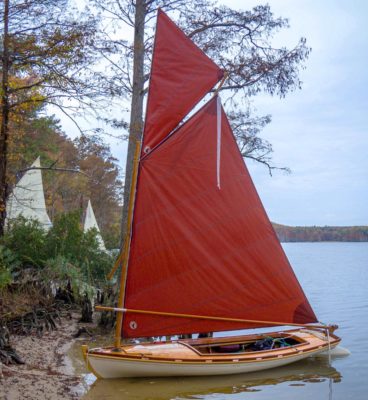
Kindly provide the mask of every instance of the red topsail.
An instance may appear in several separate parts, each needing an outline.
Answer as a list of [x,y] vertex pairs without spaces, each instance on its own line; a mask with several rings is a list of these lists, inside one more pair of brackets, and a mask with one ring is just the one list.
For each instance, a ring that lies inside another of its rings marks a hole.
[[157,20],[157,26],[153,54],[149,89],[142,150],[147,153],[163,140],[180,122],[199,101],[223,76],[223,71],[210,59],[173,23],[165,13],[159,10]]
[[[164,142],[141,161],[140,166],[124,307],[133,309],[279,322],[304,323],[315,322],[316,318],[290,266],[261,203],[238,148],[225,113],[221,106],[221,189],[219,189],[216,173],[218,160],[217,100],[216,96]],[[124,318],[123,337],[155,336],[182,333],[228,330],[255,327],[251,324],[127,313]]]

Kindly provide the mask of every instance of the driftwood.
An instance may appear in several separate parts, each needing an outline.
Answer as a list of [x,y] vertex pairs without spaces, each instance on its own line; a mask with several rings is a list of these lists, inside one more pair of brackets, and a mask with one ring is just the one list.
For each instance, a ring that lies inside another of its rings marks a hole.
[[[45,332],[56,330],[61,323],[61,317],[67,317],[72,318],[72,310],[81,310],[81,317],[80,322],[92,322],[93,309],[91,301],[86,293],[81,300],[76,298],[73,292],[71,282],[67,282],[66,286],[58,287],[55,294],[52,289],[56,282],[45,281],[38,271],[30,268],[18,273],[17,278],[7,289],[6,296],[4,295],[0,300],[0,364],[11,364],[15,363],[22,364],[24,363],[15,350],[11,347],[9,339],[11,334],[18,335],[33,335],[42,336]],[[91,336],[91,332],[86,328],[81,328],[75,336],[85,334]]]
[[[81,303],[77,304],[70,281],[63,287],[59,287],[53,295],[52,286],[42,278],[39,271],[30,268],[25,270],[18,272],[16,279],[7,289],[6,296],[4,295],[0,300],[0,364],[24,363],[14,349],[10,345],[9,338],[11,334],[22,335],[35,335],[42,336],[45,332],[56,330],[57,326],[61,324],[61,317],[67,317],[72,318],[71,310],[77,308],[81,305],[82,316],[81,322],[92,322],[92,305],[87,295],[84,296]],[[90,335],[90,331],[82,330],[79,334],[86,333]]]
[[14,334],[23,335],[36,334],[40,337],[45,331],[49,331],[57,329],[57,322],[61,323],[61,316],[65,316],[70,314],[70,305],[64,303],[59,301],[49,306],[38,306],[34,307],[33,311],[22,315],[10,318],[4,322],[10,333]]
[[61,316],[69,315],[71,306],[62,302],[56,302],[49,306],[41,306],[34,307],[33,311],[24,314],[20,316],[10,317],[6,319],[0,320],[0,364],[24,364],[22,359],[10,345],[10,334],[24,335],[35,334],[41,336],[45,331],[49,331],[57,329],[57,322],[61,324]]
[[24,364],[24,362],[21,358],[11,346],[10,343],[10,336],[9,331],[6,325],[2,324],[0,324],[0,363],[7,365],[16,363],[17,364]]

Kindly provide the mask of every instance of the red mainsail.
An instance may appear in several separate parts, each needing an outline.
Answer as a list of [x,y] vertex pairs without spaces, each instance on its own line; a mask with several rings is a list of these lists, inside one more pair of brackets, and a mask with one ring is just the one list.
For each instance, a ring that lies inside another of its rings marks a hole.
[[[221,107],[221,190],[217,183],[218,147],[216,98],[214,98],[148,155],[143,158],[140,163],[124,304],[124,308],[164,312],[292,323],[315,323],[316,318],[291,268],[262,205],[238,148],[225,113]],[[159,336],[183,333],[231,330],[254,327],[254,324],[126,313],[123,319],[123,337]]]
[[143,153],[147,153],[163,140],[181,121],[209,90],[223,77],[223,71],[179,29],[163,11],[158,11],[156,34],[153,54],[145,124],[142,149]]

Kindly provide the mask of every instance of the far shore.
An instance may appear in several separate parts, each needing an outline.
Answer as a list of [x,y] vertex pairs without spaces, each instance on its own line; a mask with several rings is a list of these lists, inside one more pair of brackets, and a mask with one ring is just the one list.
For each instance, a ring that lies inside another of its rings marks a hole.
[[279,239],[282,243],[295,242],[368,242],[368,226],[288,226],[274,223],[272,224]]

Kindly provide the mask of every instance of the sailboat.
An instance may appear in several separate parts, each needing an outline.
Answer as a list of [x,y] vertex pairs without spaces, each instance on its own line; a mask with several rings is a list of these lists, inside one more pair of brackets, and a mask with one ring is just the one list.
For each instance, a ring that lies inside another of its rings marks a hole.
[[38,157],[17,183],[10,194],[8,200],[7,221],[10,222],[22,215],[26,219],[38,221],[45,230],[48,230],[53,226],[48,215],[45,199],[43,182],[42,178],[40,157]]
[[83,229],[85,233],[89,231],[91,229],[95,229],[97,232],[96,238],[98,243],[98,246],[100,250],[106,252],[106,249],[97,221],[92,207],[91,200],[88,200],[88,204],[87,207],[86,212]]
[[[115,267],[121,267],[120,292],[117,307],[95,307],[100,310],[116,311],[117,315],[115,343],[110,347],[94,348],[82,347],[88,368],[99,378],[218,375],[252,372],[281,366],[333,349],[342,340],[333,333],[336,327],[319,323],[286,257],[263,207],[239,150],[218,94],[226,74],[182,32],[160,9],[158,15],[142,144],[137,143],[133,173],[126,240]],[[223,337],[207,337],[208,333],[268,327],[278,326],[276,331]],[[185,118],[208,92],[214,92],[213,97],[189,117]]]

